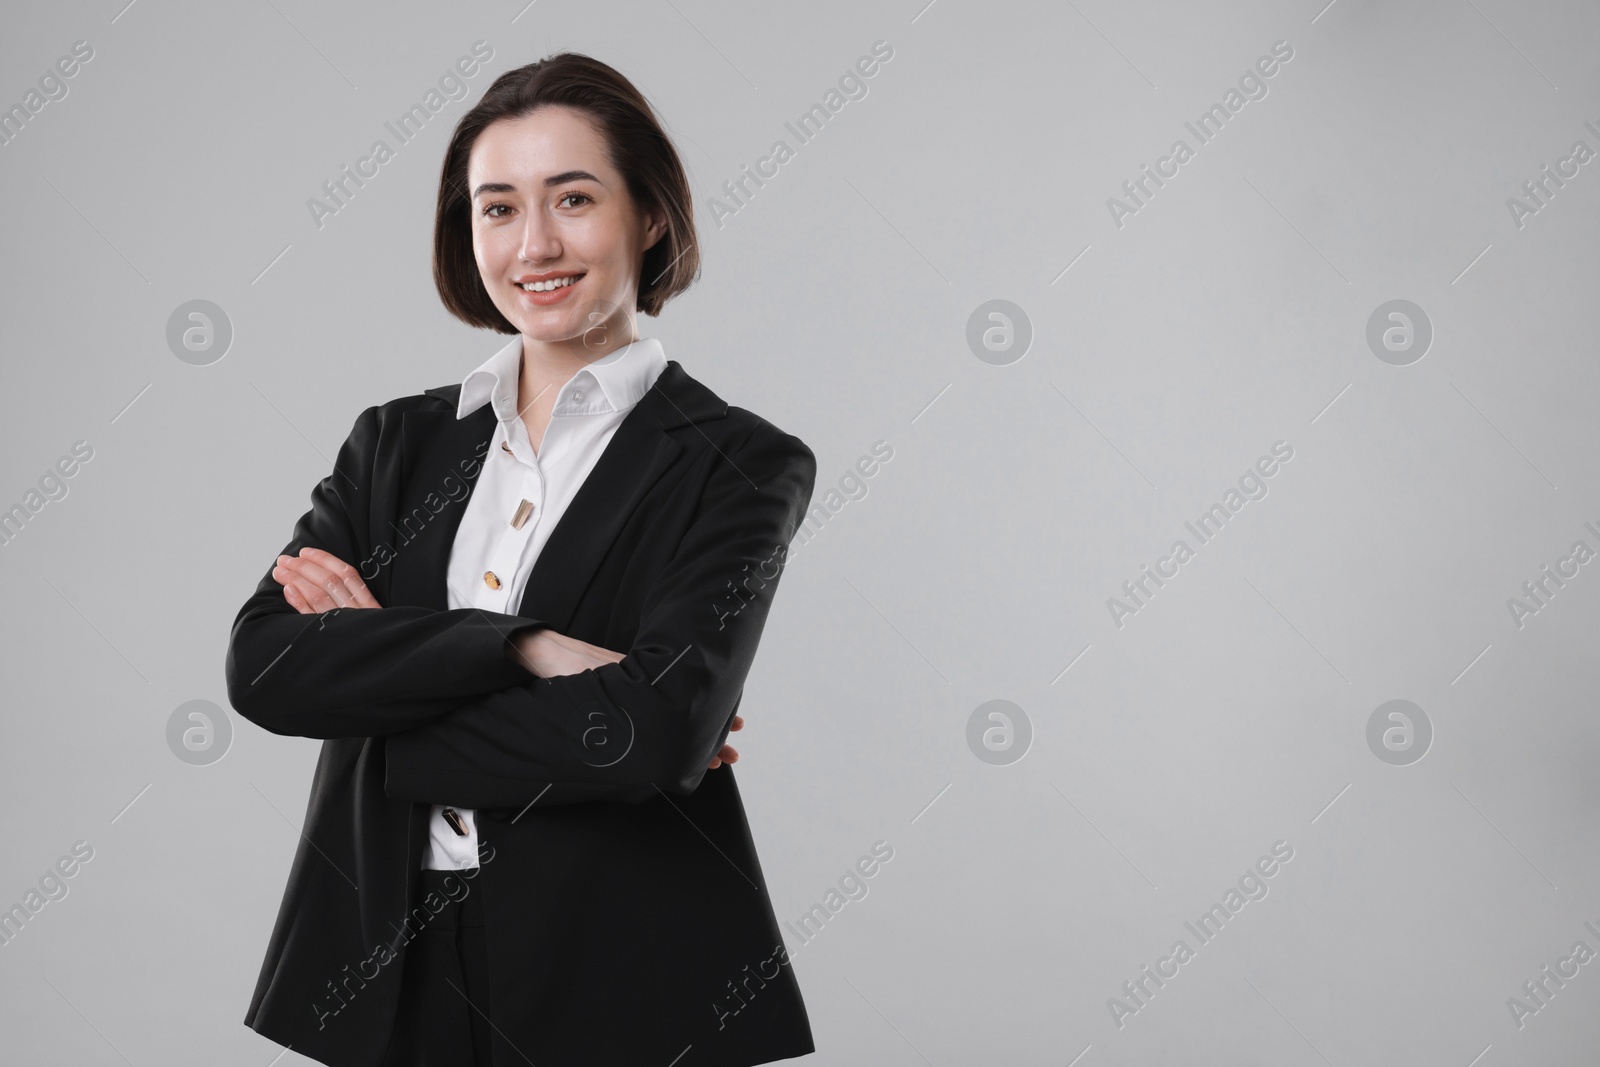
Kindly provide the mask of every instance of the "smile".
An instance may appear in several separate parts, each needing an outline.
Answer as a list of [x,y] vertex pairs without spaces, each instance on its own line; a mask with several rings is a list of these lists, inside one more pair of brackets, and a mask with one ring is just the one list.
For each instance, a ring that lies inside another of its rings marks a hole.
[[528,292],[546,292],[572,285],[580,279],[583,275],[572,275],[548,280],[521,284],[519,287]]

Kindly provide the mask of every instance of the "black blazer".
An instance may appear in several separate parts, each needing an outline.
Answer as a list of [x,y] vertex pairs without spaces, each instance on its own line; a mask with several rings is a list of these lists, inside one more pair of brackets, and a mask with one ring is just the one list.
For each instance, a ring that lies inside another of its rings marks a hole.
[[[356,566],[383,609],[297,614],[268,571],[233,623],[226,661],[227,696],[239,714],[273,733],[323,739],[300,842],[245,1024],[325,1064],[377,1067],[393,1026],[405,945],[442,903],[420,899],[417,884],[432,802],[478,808],[480,874],[462,885],[483,896],[488,931],[495,1064],[739,1067],[813,1052],[807,1014],[783,945],[730,765],[706,769],[728,734],[791,540],[811,501],[816,460],[804,442],[717,396],[672,361],[623,421],[542,550],[515,615],[446,607],[448,552],[496,425],[491,405],[457,420],[458,383],[364,410],[284,551],[317,546]],[[575,675],[536,679],[508,656],[510,634],[541,625],[626,654],[625,660]]]

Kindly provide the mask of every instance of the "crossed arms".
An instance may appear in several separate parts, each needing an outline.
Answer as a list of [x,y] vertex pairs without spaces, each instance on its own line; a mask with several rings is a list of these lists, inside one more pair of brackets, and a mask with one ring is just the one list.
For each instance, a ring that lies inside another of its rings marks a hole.
[[[337,609],[382,609],[354,567],[323,550],[306,545],[299,556],[280,555],[271,577],[282,585],[285,598],[300,614],[318,614]],[[535,628],[522,627],[509,639],[505,651],[523,665],[531,675],[544,678],[569,675],[620,661],[625,655],[542,626]],[[708,763],[708,770],[738,760],[738,751],[725,743]],[[599,750],[619,739],[594,737],[605,726],[592,724],[585,732],[590,735],[588,748],[600,755]],[[740,730],[745,720],[735,713],[729,730]]]
[[[719,458],[677,551],[644,597],[640,622],[629,650],[620,654],[555,633],[537,619],[475,609],[450,609],[365,605],[329,562],[310,547],[340,562],[362,558],[356,531],[368,529],[370,494],[333,474],[318,484],[284,554],[300,560],[266,575],[235,621],[226,662],[228,696],[239,713],[271,732],[320,738],[386,736],[387,792],[393,798],[488,808],[610,799],[638,802],[660,791],[691,792],[721,754],[779,577],[771,561],[781,557],[809,502],[815,475],[815,458],[801,441],[762,423],[743,443]],[[341,449],[336,468],[373,479],[380,409],[368,408]],[[740,583],[747,600],[734,616],[714,606],[726,602],[729,583]],[[319,601],[297,576],[308,577],[329,600]]]

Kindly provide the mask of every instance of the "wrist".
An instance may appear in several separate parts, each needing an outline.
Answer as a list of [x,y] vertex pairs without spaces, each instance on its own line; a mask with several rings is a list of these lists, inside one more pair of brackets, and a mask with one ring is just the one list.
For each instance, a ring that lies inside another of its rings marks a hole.
[[530,673],[538,675],[533,666],[536,642],[546,628],[541,624],[530,626],[520,627],[514,630],[504,643],[503,650],[505,657],[521,666]]

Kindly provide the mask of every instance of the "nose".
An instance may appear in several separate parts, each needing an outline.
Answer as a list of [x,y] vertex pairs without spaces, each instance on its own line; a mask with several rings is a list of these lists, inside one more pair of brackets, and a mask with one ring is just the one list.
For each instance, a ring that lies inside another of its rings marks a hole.
[[554,258],[560,254],[560,245],[550,221],[543,212],[531,211],[524,215],[523,233],[519,253],[522,259],[531,263]]

